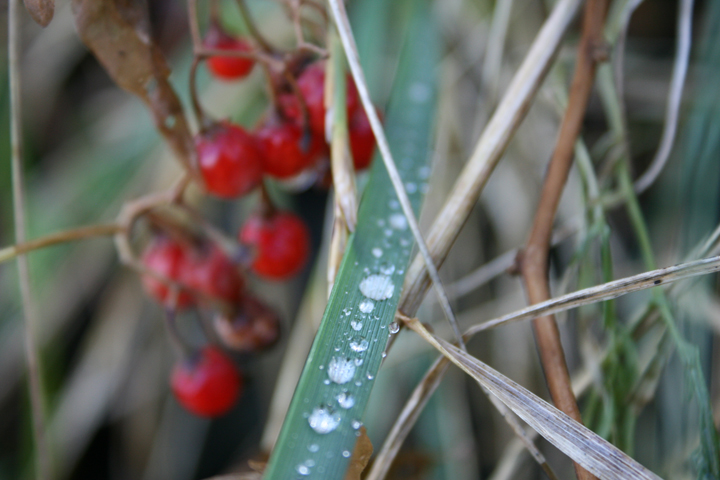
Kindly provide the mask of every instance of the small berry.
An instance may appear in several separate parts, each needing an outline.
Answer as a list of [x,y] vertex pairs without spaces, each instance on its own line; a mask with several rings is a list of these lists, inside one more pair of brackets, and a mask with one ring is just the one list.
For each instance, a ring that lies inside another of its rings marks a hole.
[[[184,268],[187,261],[188,251],[187,247],[166,236],[156,236],[144,251],[142,262],[146,268],[168,279],[181,283]],[[147,274],[142,276],[143,285],[147,293],[162,304],[168,304],[171,300],[171,287],[161,280]],[[190,306],[194,302],[191,294],[184,290],[179,290],[175,304],[178,309]]]
[[297,175],[307,168],[312,166],[317,160],[321,151],[321,144],[312,134],[304,137],[301,128],[291,122],[275,122],[271,121],[261,126],[255,133],[256,140],[264,162],[264,170],[266,174],[279,179],[286,179]]
[[256,187],[262,181],[262,158],[256,147],[253,137],[240,127],[226,122],[222,122],[214,125],[205,131],[197,135],[195,140],[199,167],[208,192],[222,198],[233,198],[244,195]]
[[193,250],[187,258],[182,274],[183,283],[190,288],[201,292],[209,297],[219,299],[232,304],[237,303],[241,298],[244,285],[244,281],[235,265],[216,244],[207,244]]
[[[324,139],[325,136],[325,111],[324,98],[325,64],[320,61],[307,67],[298,78],[297,84],[308,109],[310,128]],[[280,96],[280,104],[286,116],[298,123],[301,119],[301,112],[298,100],[292,92]],[[355,85],[350,75],[347,76],[346,103],[349,117],[353,115],[359,105],[359,96]]]
[[223,343],[227,347],[240,352],[255,352],[267,349],[276,343],[280,334],[280,323],[277,314],[267,306],[255,298],[248,296],[241,303],[238,311],[231,317],[219,314],[214,319],[215,330]]
[[369,120],[364,110],[360,109],[349,119],[348,129],[349,131],[349,141],[354,163],[356,170],[362,170],[368,167],[372,159],[376,142],[374,134],[371,128]]
[[[210,56],[207,61],[209,70],[218,78],[224,80],[236,80],[246,77],[251,71],[255,63],[253,59],[243,57],[221,56]],[[241,38],[233,37],[216,24],[210,26],[203,42],[204,46],[208,48],[219,50],[239,52],[252,52],[253,48],[248,42]]]
[[179,362],[174,366],[171,376],[171,387],[179,403],[188,410],[197,415],[207,417],[215,417],[227,413],[235,404],[241,393],[243,382],[240,372],[229,357],[216,347],[209,346],[202,349],[197,355]]
[[310,257],[310,237],[308,229],[302,219],[289,212],[276,212],[266,217],[257,214],[250,217],[243,226],[239,234],[240,242],[255,249],[255,255],[251,269],[257,274],[267,279],[274,280],[283,280],[293,276],[301,270]]

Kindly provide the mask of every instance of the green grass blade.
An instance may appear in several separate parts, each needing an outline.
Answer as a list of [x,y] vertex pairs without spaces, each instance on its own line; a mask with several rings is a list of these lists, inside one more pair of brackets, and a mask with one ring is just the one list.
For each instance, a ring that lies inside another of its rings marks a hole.
[[[315,339],[265,475],[264,479],[317,478],[328,480],[344,478],[359,427],[389,336],[410,256],[413,240],[382,162],[376,160],[359,209],[357,229],[350,240],[319,330]],[[386,129],[391,148],[399,160],[398,166],[415,212],[419,210],[429,173],[429,141],[435,108],[435,68],[438,58],[438,40],[428,1],[417,2],[411,20],[387,116]],[[371,299],[361,293],[360,286],[371,286],[373,279],[381,281],[371,291],[364,289]]]

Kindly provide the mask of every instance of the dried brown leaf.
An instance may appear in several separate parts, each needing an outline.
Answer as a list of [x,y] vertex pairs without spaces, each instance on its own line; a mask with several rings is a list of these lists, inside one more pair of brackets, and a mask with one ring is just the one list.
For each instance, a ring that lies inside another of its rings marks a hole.
[[43,27],[47,26],[51,21],[54,15],[55,5],[54,0],[24,0],[24,4],[27,10],[34,21]]
[[168,80],[170,70],[161,52],[150,36],[147,6],[143,0],[73,0],[72,6],[77,30],[84,44],[90,49],[119,87],[138,96],[151,110],[156,126],[187,169],[193,171],[191,167],[195,164],[193,140],[180,100]]
[[367,434],[366,428],[364,426],[360,428],[360,435],[355,446],[345,478],[345,480],[360,480],[362,473],[366,467],[373,453],[373,446]]

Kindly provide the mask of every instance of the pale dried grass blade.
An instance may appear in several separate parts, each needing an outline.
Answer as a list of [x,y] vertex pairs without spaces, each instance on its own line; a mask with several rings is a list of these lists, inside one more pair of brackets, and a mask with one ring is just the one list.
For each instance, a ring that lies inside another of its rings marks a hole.
[[[524,61],[508,87],[503,98],[480,138],[470,159],[461,173],[450,195],[436,219],[427,237],[427,244],[436,264],[442,263],[468,216],[494,168],[497,164],[514,133],[518,128],[549,68],[566,30],[576,13],[581,0],[559,0],[537,36]],[[429,285],[429,279],[424,259],[417,256],[409,268],[399,309],[409,315],[416,313]]]
[[608,442],[520,385],[449,343],[432,335],[417,320],[413,319],[408,322],[408,326],[421,335],[447,358],[490,391],[530,426],[574,461],[601,479],[614,480],[635,479],[640,480],[661,479],[652,472]]

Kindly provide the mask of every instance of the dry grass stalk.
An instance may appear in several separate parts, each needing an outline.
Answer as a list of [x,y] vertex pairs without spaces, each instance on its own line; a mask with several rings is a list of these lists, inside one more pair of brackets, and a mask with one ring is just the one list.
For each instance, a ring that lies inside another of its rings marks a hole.
[[[600,51],[603,45],[603,28],[608,6],[607,0],[589,0],[585,7],[581,39],[577,52],[575,69],[570,91],[568,105],[560,127],[558,138],[543,187],[530,236],[520,259],[520,265],[530,303],[543,302],[551,297],[548,276],[548,258],[554,218],[572,165],[576,140],[579,136],[593,84]],[[571,385],[559,332],[554,316],[543,316],[534,320],[533,325],[547,383],[554,402],[558,408],[581,424],[582,418]],[[590,479],[594,477],[576,463],[576,472],[580,480]]]

